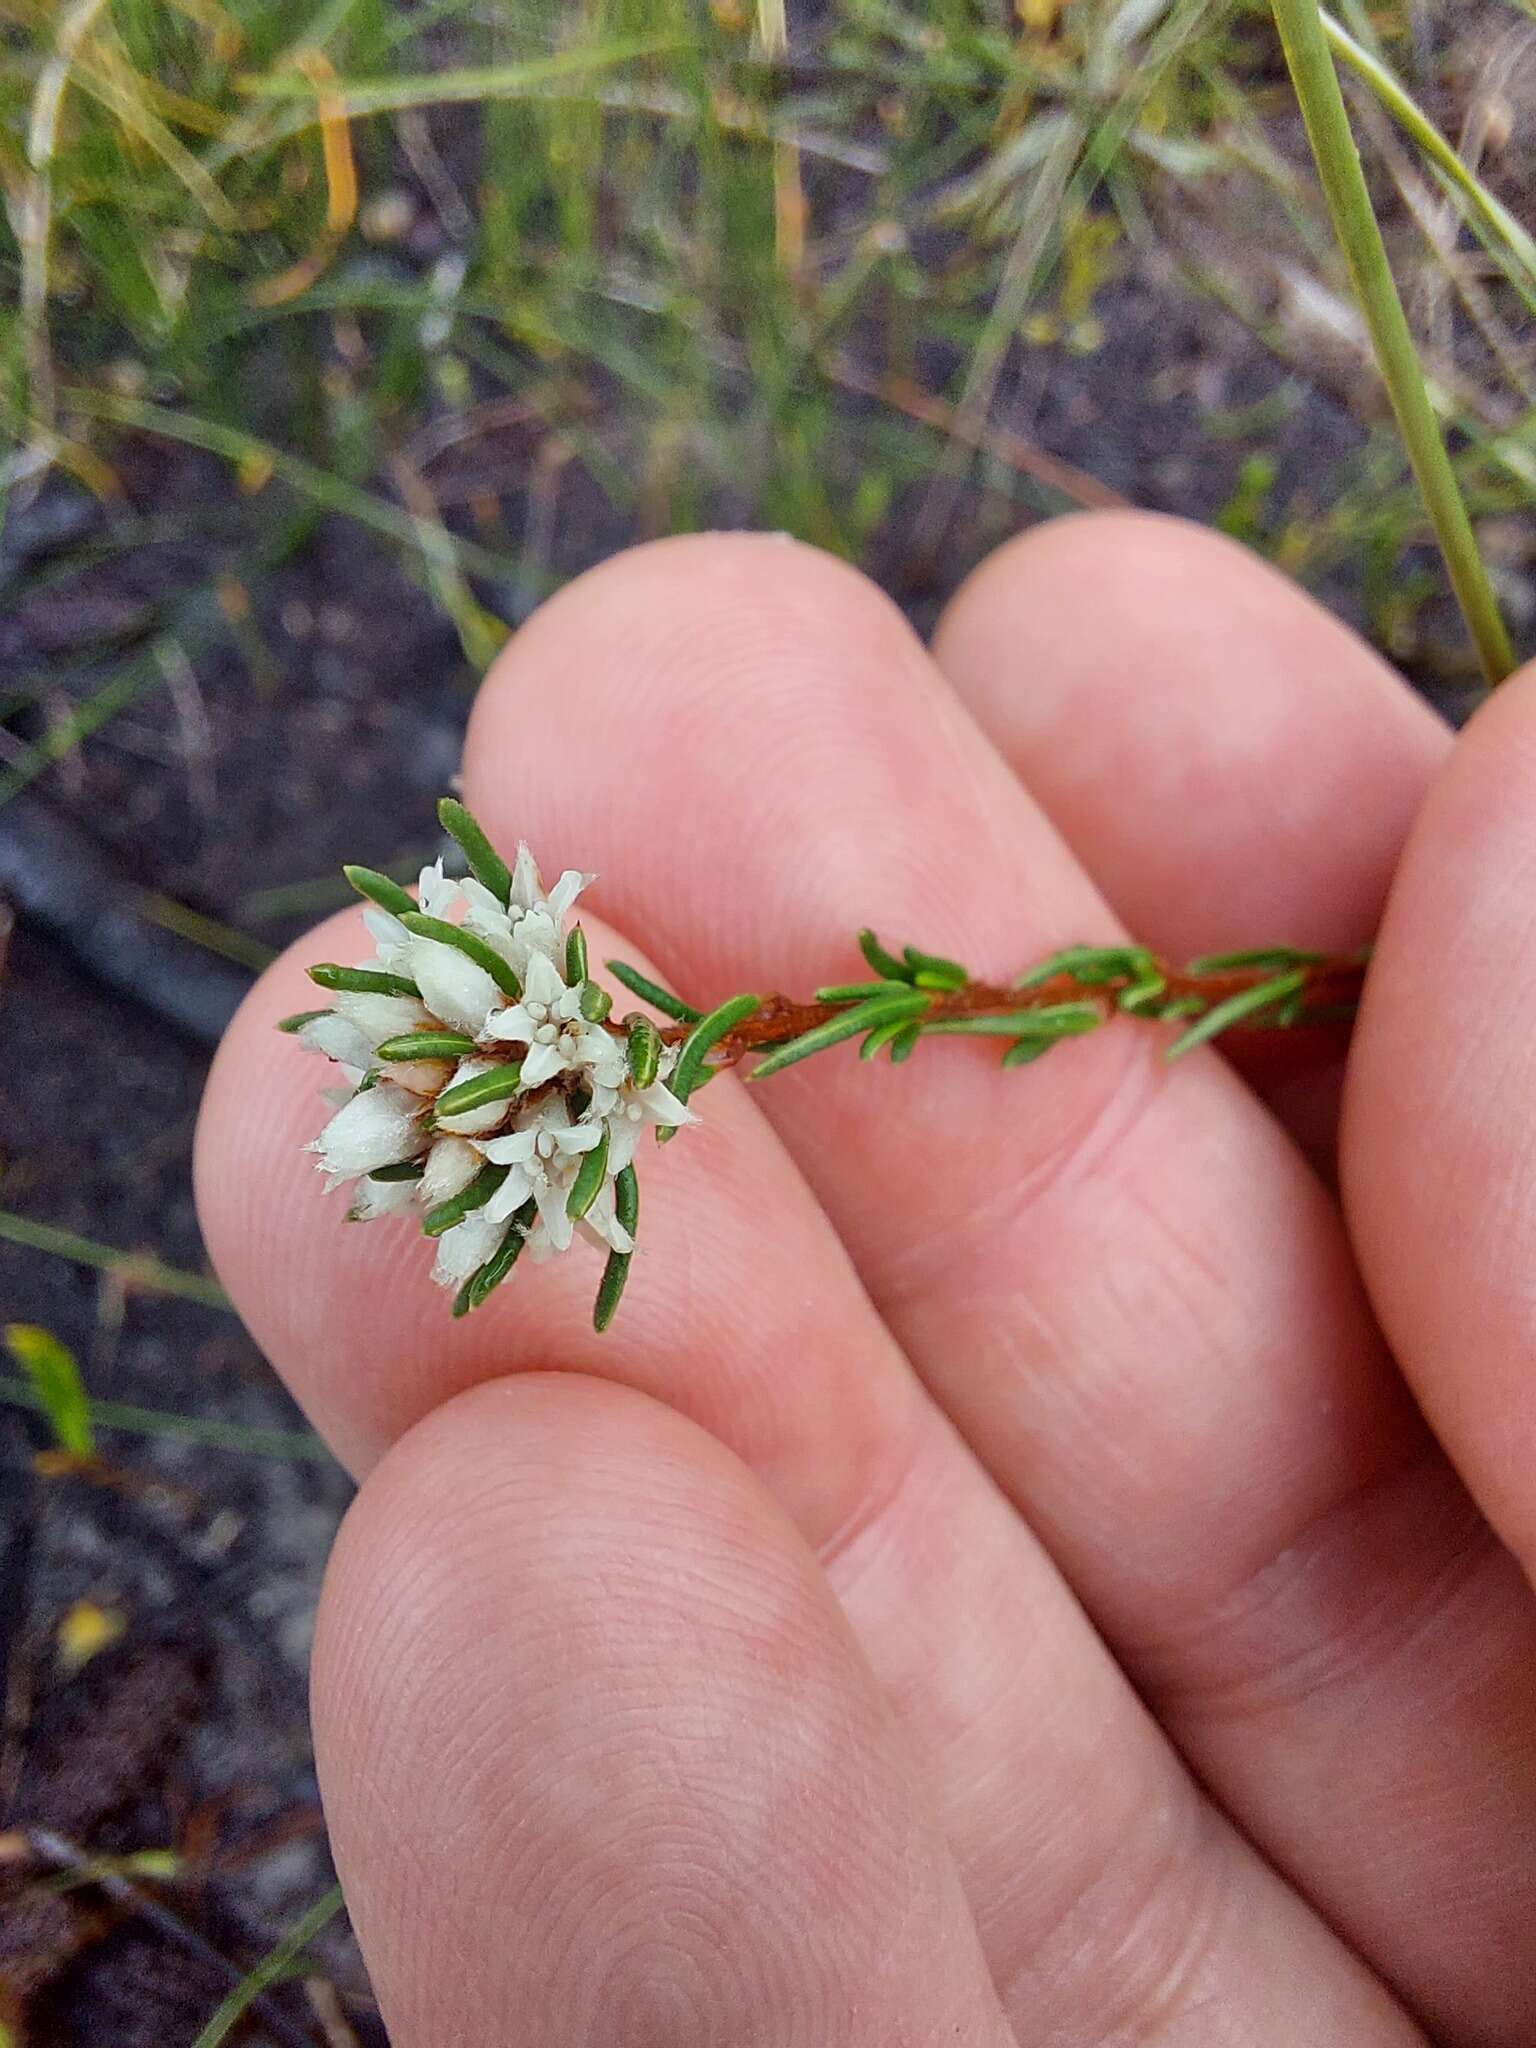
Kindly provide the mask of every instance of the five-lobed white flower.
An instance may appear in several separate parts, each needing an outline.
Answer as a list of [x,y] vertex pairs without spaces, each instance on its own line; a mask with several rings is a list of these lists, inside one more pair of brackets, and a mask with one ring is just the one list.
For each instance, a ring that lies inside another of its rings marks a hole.
[[[439,1236],[433,1278],[456,1289],[496,1252],[517,1213],[533,1203],[527,1250],[536,1260],[566,1249],[578,1234],[608,1250],[629,1253],[634,1240],[617,1218],[614,1180],[634,1160],[643,1131],[698,1120],[665,1084],[677,1054],[665,1049],[657,1079],[644,1089],[634,1086],[622,1037],[581,1015],[581,988],[565,981],[565,919],[591,876],[567,870],[546,895],[529,848],[519,847],[508,906],[472,877],[447,878],[439,861],[421,871],[417,897],[427,916],[461,924],[510,965],[523,990],[512,1004],[489,972],[453,945],[409,930],[397,917],[370,904],[363,916],[377,951],[370,967],[409,977],[422,997],[340,992],[331,1011],[302,1027],[301,1042],[342,1065],[355,1087],[311,1147],[332,1184],[357,1180],[350,1216],[362,1220],[453,1201],[490,1165],[506,1169],[499,1188]],[[430,1105],[445,1088],[515,1062],[522,1070],[513,1094],[428,1125]],[[447,1028],[474,1040],[478,1051],[457,1061],[378,1062],[377,1047],[407,1033]],[[580,1220],[568,1214],[570,1194],[585,1157],[607,1137],[606,1173],[596,1197]],[[420,1178],[378,1181],[368,1177],[385,1168],[419,1161]]]

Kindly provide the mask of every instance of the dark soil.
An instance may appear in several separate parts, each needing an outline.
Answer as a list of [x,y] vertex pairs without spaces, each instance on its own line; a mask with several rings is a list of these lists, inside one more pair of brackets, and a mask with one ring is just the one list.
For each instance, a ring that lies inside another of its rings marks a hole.
[[[350,525],[326,520],[259,576],[251,570],[251,511],[218,463],[141,445],[118,454],[134,518],[183,521],[176,540],[109,552],[114,519],[61,482],[9,522],[0,559],[0,731],[15,753],[45,730],[60,695],[76,703],[180,619],[196,692],[151,688],[0,812],[0,866],[19,916],[0,995],[0,1208],[190,1269],[202,1263],[189,1185],[189,1144],[212,1033],[246,973],[144,920],[137,891],[161,893],[276,946],[329,906],[325,880],[345,857],[388,867],[431,854],[431,805],[454,771],[473,682],[450,629],[389,548]],[[111,1432],[102,1449],[121,1471],[105,1480],[35,1476],[36,1421],[0,1409],[1,1644],[12,1672],[11,1755],[23,1758],[19,1790],[0,1778],[0,1823],[46,1828],[91,1855],[176,1846],[192,1860],[185,1876],[154,1888],[166,1917],[120,1907],[90,1888],[65,1897],[115,1923],[99,1941],[68,1914],[30,2009],[31,2041],[189,2043],[228,1985],[213,1956],[246,1968],[329,1882],[316,1813],[303,1698],[309,1621],[324,1556],[349,1487],[337,1469]],[[1282,375],[1236,325],[1145,278],[1118,286],[1101,307],[1111,339],[1097,356],[1040,358],[999,401],[1009,423],[1141,504],[1209,518],[1232,490],[1244,450],[1203,433],[1208,408],[1252,404]],[[131,1291],[70,1260],[0,1242],[0,1320],[42,1323],[75,1349],[97,1396],[269,1428],[302,1427],[282,1389],[229,1314]],[[939,535],[916,553],[906,539],[921,496],[890,519],[874,570],[923,627],[967,568],[1021,519],[1016,501],[969,481]],[[564,578],[635,537],[579,477],[566,486],[549,569]],[[1345,413],[1320,397],[1292,416],[1277,452],[1286,471],[1326,470],[1357,437]],[[83,1598],[124,1618],[123,1640],[65,1679],[55,1649],[61,1616]],[[177,613],[216,567],[242,575],[255,609],[243,643],[222,620]],[[320,1945],[361,2039],[374,2038],[362,1976],[337,1923]],[[304,1992],[286,1987],[246,2038],[323,2039]],[[159,960],[174,991],[154,1011],[120,993],[123,947]],[[492,478],[515,534],[526,462]],[[302,910],[273,916],[268,891],[318,882]],[[8,707],[11,691],[42,678],[55,701]],[[90,913],[104,899],[118,921],[103,932]],[[485,590],[488,604],[517,608],[518,592]],[[29,1925],[13,1883],[11,1926]],[[141,1744],[121,1783],[123,1742]],[[59,1916],[29,1893],[26,1913]]]

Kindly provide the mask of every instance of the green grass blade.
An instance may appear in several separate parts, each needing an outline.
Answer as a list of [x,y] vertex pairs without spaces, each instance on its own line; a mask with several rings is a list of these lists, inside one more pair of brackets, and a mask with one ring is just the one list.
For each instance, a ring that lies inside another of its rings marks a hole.
[[23,1369],[61,1449],[79,1457],[90,1457],[95,1449],[89,1402],[74,1353],[50,1332],[39,1326],[12,1322],[4,1331],[6,1346]]
[[1344,61],[1427,158],[1462,197],[1478,220],[1524,271],[1528,286],[1536,292],[1536,241],[1518,219],[1478,177],[1390,71],[1325,10],[1321,14],[1323,30],[1336,55]]
[[270,1986],[283,1978],[309,1945],[342,1908],[343,1898],[339,1884],[326,1893],[296,1920],[270,1952],[229,1993],[194,2040],[193,2048],[218,2048],[229,2039],[254,2000]]
[[1374,212],[1316,0],[1273,0],[1273,10],[1334,229],[1348,266],[1403,439],[1485,677],[1491,686],[1512,672],[1515,657],[1441,433]]
[[212,1307],[228,1310],[232,1304],[214,1279],[167,1266],[151,1255],[125,1251],[11,1212],[0,1210],[0,1239],[113,1273],[125,1284],[139,1291],[187,1299]]

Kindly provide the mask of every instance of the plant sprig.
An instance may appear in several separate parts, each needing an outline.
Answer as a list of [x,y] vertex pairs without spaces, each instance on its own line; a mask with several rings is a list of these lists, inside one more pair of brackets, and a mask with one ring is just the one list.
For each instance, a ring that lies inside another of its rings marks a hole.
[[1165,1056],[1175,1059],[1232,1031],[1347,1022],[1358,1004],[1366,955],[1335,956],[1282,945],[1210,954],[1178,966],[1136,942],[1062,946],[1005,981],[983,979],[958,959],[908,944],[893,952],[868,928],[856,935],[869,975],[818,985],[808,998],[744,991],[702,1009],[623,960],[607,962],[611,977],[648,1007],[616,1014],[611,993],[591,978],[587,940],[567,915],[589,878],[569,869],[547,895],[527,846],[510,866],[456,798],[438,811],[474,879],[455,883],[437,863],[421,872],[432,915],[399,885],[367,868],[345,871],[360,896],[389,915],[368,925],[379,951],[368,965],[318,964],[309,973],[335,1005],[284,1019],[280,1027],[341,1065],[352,1083],[311,1148],[333,1185],[353,1182],[352,1220],[411,1212],[435,1248],[433,1277],[454,1291],[455,1317],[481,1307],[521,1259],[565,1251],[579,1235],[607,1253],[593,1320],[606,1330],[628,1279],[639,1214],[637,1148],[647,1128],[663,1144],[696,1119],[690,1100],[723,1070],[741,1067],[753,1085],[855,1040],[861,1061],[909,1062],[925,1038],[995,1040],[1003,1068],[1016,1068],[1119,1020],[1166,1031]]
[[[1062,1041],[1084,1035],[1119,1016],[1186,1027],[1165,1048],[1174,1059],[1232,1029],[1279,1029],[1336,1022],[1354,1014],[1367,956],[1335,956],[1283,946],[1205,956],[1176,967],[1144,947],[1076,945],[1058,950],[1002,987],[974,977],[958,962],[908,946],[898,959],[868,930],[859,933],[859,946],[880,979],[822,986],[805,1002],[778,995],[731,998],[700,1021],[657,1027],[658,1040],[682,1045],[683,1098],[716,1071],[755,1058],[747,1079],[756,1082],[853,1038],[861,1038],[860,1057],[904,1061],[924,1036],[970,1036],[1003,1038],[1003,1065],[1025,1065]],[[648,993],[668,1015],[689,1009],[652,983]],[[608,964],[631,988],[645,979],[619,962]]]

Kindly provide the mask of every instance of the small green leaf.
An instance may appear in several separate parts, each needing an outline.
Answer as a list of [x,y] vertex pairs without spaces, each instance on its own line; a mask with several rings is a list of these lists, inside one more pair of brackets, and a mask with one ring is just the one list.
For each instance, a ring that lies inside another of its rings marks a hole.
[[90,1417],[90,1405],[75,1357],[71,1351],[49,1331],[37,1325],[12,1323],[4,1330],[7,1348],[25,1373],[52,1428],[58,1447],[74,1456],[88,1457],[94,1454],[95,1444]]
[[1003,1036],[1048,1041],[1089,1032],[1105,1020],[1095,1003],[1081,1002],[1048,1005],[1008,1013],[940,1018],[924,1025],[924,1034]]
[[568,1217],[578,1220],[586,1215],[601,1189],[606,1178],[610,1139],[606,1123],[599,1144],[584,1154],[568,1195],[566,1211]]
[[398,916],[403,912],[416,910],[417,904],[404,887],[388,876],[364,866],[348,864],[342,870],[347,881],[356,892],[391,914]]
[[1282,970],[1324,963],[1327,956],[1320,953],[1282,947],[1273,947],[1201,956],[1188,963],[1185,972],[1196,977],[1251,968],[1271,968]]
[[476,1050],[475,1041],[465,1035],[448,1031],[432,1032],[404,1033],[378,1045],[376,1057],[387,1062],[439,1059],[458,1059],[472,1055]]
[[1003,1052],[1001,1063],[1002,1068],[1010,1069],[1031,1063],[1046,1054],[1057,1041],[1052,1039],[1018,1040]]
[[341,966],[335,963],[320,963],[307,969],[309,977],[323,988],[343,992],[388,994],[420,999],[416,984],[406,976],[385,971]]
[[479,823],[462,803],[451,797],[444,797],[438,804],[438,816],[443,829],[460,845],[471,874],[505,907],[510,902],[512,871],[496,852]]
[[901,1016],[872,1028],[859,1047],[860,1060],[873,1060],[902,1032],[911,1028],[906,1018]]
[[434,1115],[439,1122],[445,1117],[461,1115],[490,1103],[507,1099],[517,1093],[521,1082],[521,1062],[511,1062],[496,1066],[483,1073],[454,1084],[439,1095],[433,1105]]
[[866,1000],[876,995],[905,993],[913,985],[908,981],[885,980],[834,985],[818,988],[812,993],[815,1002],[832,1004]]
[[1228,1028],[1277,1004],[1304,987],[1307,977],[1305,968],[1296,968],[1244,990],[1207,1010],[1167,1048],[1167,1058],[1173,1059],[1206,1042]]
[[896,1033],[891,1042],[891,1061],[894,1066],[904,1063],[916,1049],[922,1030],[920,1021],[908,1024]]
[[663,1048],[659,1032],[651,1021],[638,1013],[633,1013],[624,1019],[628,1034],[627,1055],[630,1076],[637,1090],[647,1088],[656,1080]]
[[565,979],[567,984],[574,987],[584,983],[588,977],[588,951],[581,925],[575,925],[567,936],[565,950]]
[[594,1306],[593,1326],[599,1334],[605,1332],[612,1321],[623,1293],[632,1256],[611,1251],[607,1259]]
[[904,954],[909,972],[906,978],[917,986],[928,989],[953,991],[965,987],[969,980],[968,970],[959,963],[941,956],[929,955],[909,946],[904,948]]
[[305,1026],[321,1017],[332,1014],[329,1009],[313,1009],[292,1014],[280,1020],[276,1027],[280,1032],[292,1035],[302,1031]]
[[431,1238],[439,1237],[487,1202],[497,1192],[510,1170],[508,1166],[488,1163],[461,1192],[428,1211],[422,1222],[423,1234]]
[[425,1162],[421,1160],[412,1160],[389,1165],[374,1170],[366,1176],[374,1181],[386,1184],[415,1181],[421,1179],[425,1171]]
[[637,1230],[639,1210],[639,1192],[638,1181],[634,1167],[630,1165],[622,1170],[615,1178],[615,1212],[618,1223],[634,1237]]
[[510,1273],[524,1247],[527,1231],[536,1213],[536,1204],[530,1199],[512,1218],[506,1234],[496,1252],[466,1280],[460,1289],[453,1305],[453,1316],[460,1317],[479,1307]]
[[1126,1014],[1136,1015],[1156,1012],[1158,1000],[1166,991],[1167,983],[1165,977],[1158,973],[1152,973],[1145,979],[1134,983],[1121,990],[1116,997],[1117,1007]]
[[608,969],[623,986],[661,1012],[677,1021],[691,1023],[697,1022],[704,1014],[623,961],[609,960],[606,964]]
[[884,980],[898,981],[908,985],[912,984],[912,970],[885,950],[872,930],[865,928],[858,933],[858,945],[864,957],[874,972]]
[[698,1021],[681,1048],[676,1069],[668,1082],[671,1092],[681,1101],[686,1102],[697,1082],[708,1052],[721,1039],[760,1008],[761,997],[745,993],[723,1003]]
[[413,933],[452,947],[483,969],[511,1001],[519,1000],[522,991],[518,978],[508,962],[484,941],[464,928],[414,910],[401,915],[401,922]]
[[902,994],[876,997],[854,1006],[769,1052],[748,1077],[754,1084],[816,1053],[888,1022],[903,1024],[923,1015],[929,1007],[928,999],[920,990],[910,989]]
[[588,979],[582,985],[580,997],[580,1013],[587,1022],[600,1023],[607,1019],[613,1008],[613,998],[594,981]]
[[1140,983],[1156,973],[1155,959],[1147,948],[1135,946],[1096,947],[1085,945],[1074,945],[1059,950],[1009,984],[1014,991],[1022,991],[1062,976],[1069,976],[1086,987],[1124,978]]

